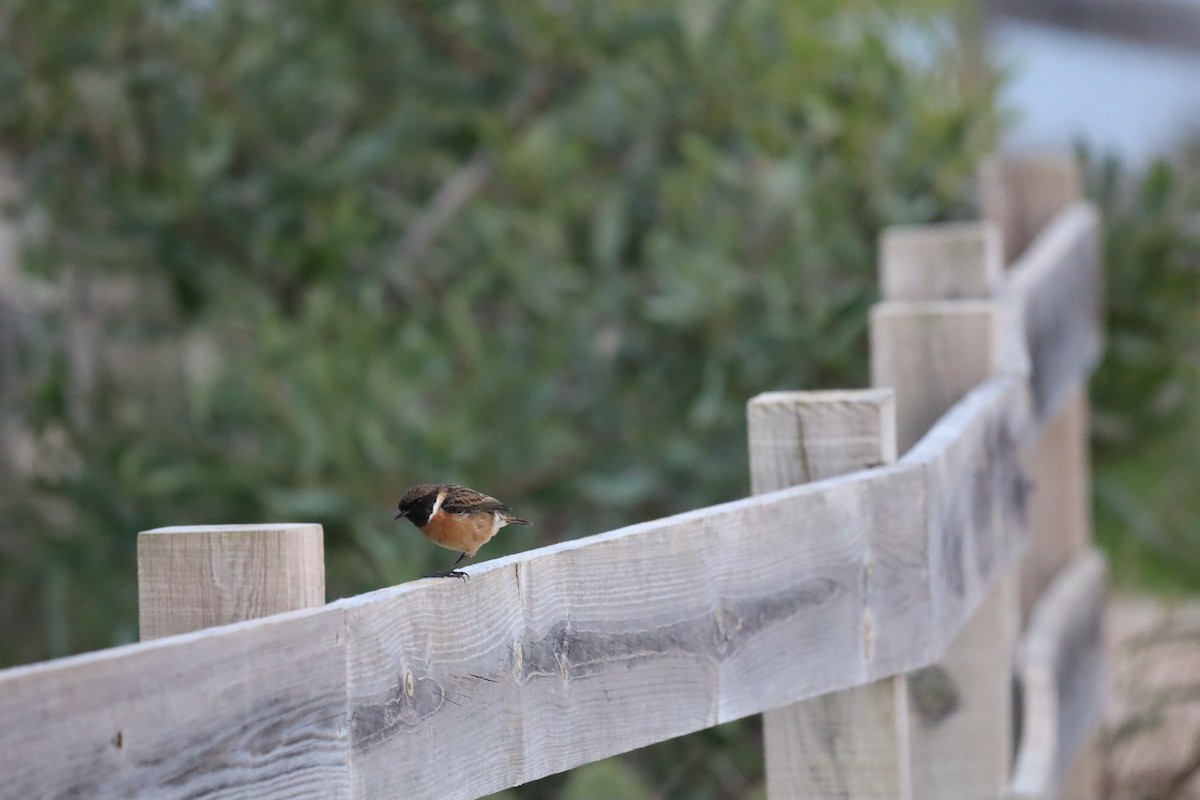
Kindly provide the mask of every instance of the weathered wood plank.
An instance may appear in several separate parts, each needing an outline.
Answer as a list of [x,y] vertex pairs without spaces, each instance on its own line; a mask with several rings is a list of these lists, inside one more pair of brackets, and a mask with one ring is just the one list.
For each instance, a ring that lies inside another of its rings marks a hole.
[[873,307],[870,313],[870,346],[871,382],[874,387],[892,387],[896,391],[898,447],[901,453],[907,451],[929,430],[945,411],[990,374],[999,356],[999,310],[994,303],[986,301],[953,301],[949,302],[882,302]]
[[852,798],[856,800],[912,799],[911,776],[909,690],[906,676],[896,676],[809,700],[764,714],[767,798]]
[[[966,396],[901,462],[925,464],[930,473],[930,562],[937,628],[944,633],[955,631],[938,663],[909,676],[914,724],[912,735],[914,797],[930,800],[991,800],[1005,786],[1011,761],[1011,661],[1019,619],[1019,594],[1012,570],[1027,541],[1026,481],[1017,456],[1017,447],[1029,425],[1026,386],[1019,378],[1003,376],[991,379]],[[947,436],[961,414],[963,433]]]
[[995,225],[1001,233],[1005,253],[1010,260],[1018,258],[1059,212],[1071,205],[1079,202],[1082,196],[1082,183],[1078,165],[1074,159],[1066,156],[1026,156],[1003,155],[987,159],[979,169],[979,201],[983,219]]
[[[987,594],[992,583],[1012,567],[1028,547],[1030,482],[1022,467],[1018,449],[1034,431],[1027,392],[1021,380],[1002,375],[983,382],[955,405],[899,463],[920,466],[927,472],[930,529],[928,562],[932,575],[933,607],[939,616],[935,628],[952,638]],[[951,639],[940,642],[943,649]]]
[[896,457],[895,400],[891,389],[806,392],[788,391],[763,393],[752,399],[747,406],[749,448],[752,493],[760,494],[892,463]]
[[0,672],[0,798],[246,798],[345,798],[350,796],[347,748],[344,612],[327,607],[294,613]]
[[1046,588],[1077,552],[1087,546],[1091,539],[1091,510],[1090,465],[1088,449],[1088,402],[1086,388],[1081,386],[1058,414],[1044,426],[1039,437],[1029,450],[1027,461],[1032,487],[1030,499],[1030,517],[1033,534],[1031,545],[1022,562],[1021,586],[1022,615],[1027,619]]
[[[916,443],[901,463],[922,463],[928,472],[929,560],[936,626],[944,636],[940,661],[909,676],[913,724],[911,743],[913,796],[929,800],[991,800],[1005,787],[1011,749],[1010,665],[1019,611],[1015,580],[1008,572],[1026,541],[1025,479],[1016,454],[1028,428],[1027,357],[1012,303],[967,301],[886,303],[874,307],[871,317],[872,383],[896,386],[901,449]],[[987,264],[944,259],[932,265],[952,273],[970,270],[987,275]],[[923,285],[937,291],[946,281],[928,279]]]
[[1018,459],[1019,444],[1033,432],[1027,392],[1021,379],[1001,375],[978,386],[943,418],[900,463],[924,465],[929,472],[930,566],[937,629],[949,637],[938,647],[942,655],[938,663],[910,675],[914,798],[992,798],[1005,784],[1011,759],[1011,654],[1018,626],[1017,582],[1010,572],[1028,543],[1028,483]]
[[[872,531],[895,531],[895,540],[922,541],[925,507],[918,472],[889,468],[758,496],[468,568],[471,581],[407,585],[344,602],[352,632],[349,668],[356,795],[367,797],[474,797],[601,758],[869,680],[928,660],[928,594],[921,548],[870,547]],[[893,576],[890,585],[864,591],[870,558],[876,575]],[[862,620],[866,612],[876,619],[875,648],[865,647]]]
[[1078,387],[1084,384],[1101,356],[1103,348],[1102,308],[1102,272],[1100,258],[1100,226],[1098,212],[1087,204],[1077,204],[1063,211],[1037,237],[1023,256],[1014,264],[1002,299],[1020,309],[1031,365],[1031,387],[1039,420],[1052,419]]
[[[993,569],[993,559],[1004,565],[1026,545],[1028,524],[1025,506],[1028,482],[1016,457],[1021,444],[1033,437],[1027,390],[1028,361],[1017,300],[945,300],[944,292],[960,290],[963,280],[977,292],[1002,289],[996,275],[1001,258],[995,227],[986,225],[889,229],[884,238],[880,272],[883,286],[905,283],[910,301],[877,303],[870,315],[872,385],[896,387],[898,441],[906,463],[921,463],[929,470],[930,560],[935,609],[941,614],[941,631],[952,636],[981,601],[1000,570]],[[921,280],[910,280],[915,270]]]
[[[1014,412],[993,383],[972,393],[908,457],[909,463],[820,482],[665,519],[473,567],[470,583],[422,581],[325,606],[27,669],[0,672],[0,715],[40,734],[0,739],[0,768],[21,795],[67,796],[79,786],[122,795],[156,783],[188,793],[200,782],[219,796],[342,796],[337,748],[342,736],[353,738],[352,768],[357,796],[474,796],[707,726],[923,666],[938,655],[941,615],[931,606],[931,583],[954,574],[941,568],[957,522],[988,519],[1012,492],[1003,469],[986,465],[988,442],[1001,441],[992,404]],[[114,721],[125,731],[157,731],[153,747],[138,733],[138,767],[107,765]],[[269,750],[250,765],[227,753],[267,728],[287,753],[280,759]],[[316,748],[310,780],[287,784],[290,754]],[[937,481],[971,488],[964,505],[931,498]],[[91,698],[85,709],[44,700],[74,693]],[[232,764],[234,776],[205,774],[214,756]],[[339,670],[349,668],[350,718],[344,719],[347,694]],[[980,462],[989,478],[972,484],[969,475]],[[972,539],[961,551],[977,560],[981,547]],[[864,640],[862,620],[868,611],[876,622]],[[929,530],[937,530],[946,542],[928,542]],[[144,675],[173,677],[147,684]]]
[[996,227],[988,223],[945,223],[940,225],[896,226],[887,228],[881,236],[879,281],[882,300],[905,301],[989,299],[1000,289],[1004,274],[1004,258],[1001,234]]
[[1022,739],[1007,797],[1016,800],[1051,799],[1070,772],[1073,760],[1101,717],[1105,684],[1103,624],[1107,570],[1105,560],[1097,551],[1089,549],[1080,553],[1052,583],[1037,606],[1019,651],[1018,672],[1023,688]]
[[137,540],[140,635],[145,640],[321,605],[325,602],[323,530],[319,524],[274,523],[254,525],[178,526],[142,531]]
[[[1091,500],[1088,413],[1089,407],[1086,386],[1081,386],[1054,419],[1045,426],[1030,455],[1030,472],[1034,486],[1031,501],[1032,545],[1022,562],[1022,613],[1028,618],[1056,576],[1064,575],[1068,564],[1091,543]],[[1071,765],[1058,783],[1056,800],[1091,800],[1102,795],[1106,771],[1103,732],[1094,724],[1091,731],[1080,744]],[[1092,698],[1101,709],[1107,704],[1103,696]],[[1099,651],[1102,658],[1106,651],[1103,647]],[[1096,613],[1104,613],[1098,606]]]
[[[357,790],[370,796],[394,796],[399,785],[440,796],[472,796],[737,717],[925,665],[938,654],[945,627],[967,612],[973,593],[1001,568],[1011,535],[980,532],[967,523],[1015,513],[1021,486],[1007,466],[988,466],[989,446],[1023,437],[1019,380],[995,379],[964,398],[907,457],[903,465],[698,511],[478,567],[470,584],[447,582],[400,587],[325,607],[346,612],[345,635],[351,637],[353,768]],[[34,719],[63,762],[85,764],[83,771],[133,794],[142,777],[106,772],[94,747],[103,712],[97,704],[93,723],[69,715]],[[146,704],[206,703],[209,683],[185,677],[179,696],[148,689],[135,676],[171,671],[132,647],[123,684],[117,668],[72,678],[96,696],[144,696]],[[229,796],[271,796],[261,786],[274,780],[270,759],[259,774],[230,784]],[[183,772],[195,757],[168,724],[163,745],[180,754],[155,762]],[[208,644],[196,650],[217,660],[228,657],[225,628],[193,634]],[[9,718],[19,699],[11,671],[0,674],[0,710]],[[287,674],[249,654],[273,645],[240,645],[254,676]],[[876,616],[874,652],[864,655],[861,623],[864,607]],[[211,723],[227,728],[231,718],[262,719],[262,709],[226,716],[219,708]],[[179,658],[216,676],[226,669],[188,652]],[[38,753],[9,747],[0,756],[16,754],[29,776]],[[185,717],[185,727],[212,739],[214,730]],[[890,531],[895,539],[868,546],[872,531]],[[631,735],[629,719],[651,720]],[[273,706],[304,695],[274,695]],[[987,478],[969,483],[978,464]],[[285,724],[279,737],[300,741]],[[432,776],[428,764],[444,765],[446,771]],[[270,620],[284,627],[294,614]],[[1017,402],[997,398],[1015,391]]]
[[1012,763],[1012,656],[1019,628],[1017,583],[1015,573],[1002,573],[937,664],[910,675],[913,728],[913,772],[914,796],[927,800],[991,800],[1000,795],[1008,781]]
[[[907,681],[903,674],[764,712],[763,722],[767,791],[772,800],[839,798],[909,800],[911,794]],[[778,392],[759,395],[748,404],[751,480],[753,492],[764,492],[896,461],[895,395],[889,390],[863,390],[854,392]],[[874,620],[866,609],[862,620],[864,645],[874,640]],[[874,576],[868,567],[863,580],[872,581]],[[882,532],[872,532],[868,542],[880,537]]]
[[[342,637],[331,649],[351,640],[352,717],[357,785],[370,796],[388,796],[398,785],[440,796],[479,794],[610,754],[920,665],[931,659],[929,591],[923,551],[901,543],[921,540],[926,505],[919,471],[890,468],[749,499],[537,551],[479,567],[472,583],[438,582],[409,585],[325,606],[320,612],[345,613]],[[183,714],[179,730],[162,721],[162,744],[175,756],[141,759],[198,771],[180,729],[208,740],[240,718],[253,728],[264,712],[256,707],[233,710],[209,702],[213,681],[252,686],[261,679],[274,687],[264,695],[272,708],[319,693],[289,678],[293,667],[306,679],[332,679],[324,653],[300,655],[307,641],[326,647],[318,635],[289,625],[312,625],[303,611],[262,620],[275,635],[248,632],[243,623],[44,666],[48,688],[32,688],[21,671],[0,672],[0,710],[6,718],[32,719],[24,698],[52,694],[55,670],[81,664],[69,677],[97,698],[96,719],[103,727],[104,698],[138,697],[157,708],[186,704],[211,725]],[[58,718],[46,713],[31,722],[66,762],[81,761],[99,782],[123,780],[117,792],[146,783],[96,770],[92,722],[78,712]],[[0,749],[0,768],[15,754],[30,780],[45,765],[28,749]],[[879,529],[895,533],[896,545],[876,544],[868,560],[867,536]],[[266,797],[258,778],[247,775],[242,783],[231,782],[230,797],[243,785]],[[173,674],[182,679],[162,686],[141,681],[144,674]],[[864,608],[875,618],[873,650],[862,631]],[[305,738],[282,721],[274,730],[289,742]],[[293,659],[281,668],[270,654],[285,644]],[[203,673],[200,679],[165,663],[174,659]],[[497,715],[481,723],[477,709],[486,704]],[[650,720],[630,736],[628,720]],[[448,767],[443,776],[430,775],[430,763]],[[260,768],[270,782],[272,764]]]

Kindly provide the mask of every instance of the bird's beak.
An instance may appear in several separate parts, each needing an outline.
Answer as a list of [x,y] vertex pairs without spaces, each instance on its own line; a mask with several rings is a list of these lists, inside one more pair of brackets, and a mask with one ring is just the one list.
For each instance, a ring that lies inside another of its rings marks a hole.
[[405,516],[407,512],[402,510],[397,510],[393,520],[397,520]]

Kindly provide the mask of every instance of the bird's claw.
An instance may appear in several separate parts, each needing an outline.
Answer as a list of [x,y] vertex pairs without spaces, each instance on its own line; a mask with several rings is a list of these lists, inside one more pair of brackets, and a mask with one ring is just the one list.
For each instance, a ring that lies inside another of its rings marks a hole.
[[469,575],[463,571],[451,569],[445,571],[427,574],[420,576],[423,578],[430,578],[453,577],[459,578],[465,581],[469,579]]

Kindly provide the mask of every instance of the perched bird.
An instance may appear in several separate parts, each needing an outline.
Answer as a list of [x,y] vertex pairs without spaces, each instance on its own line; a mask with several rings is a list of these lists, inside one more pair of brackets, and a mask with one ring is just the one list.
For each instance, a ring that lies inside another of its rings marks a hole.
[[421,577],[454,577],[467,578],[467,574],[454,568],[466,558],[473,557],[483,544],[490,540],[500,528],[510,524],[531,525],[528,521],[516,517],[505,504],[490,496],[464,486],[452,484],[418,484],[405,491],[399,501],[395,519],[406,517],[431,541],[448,549],[462,551],[450,569]]

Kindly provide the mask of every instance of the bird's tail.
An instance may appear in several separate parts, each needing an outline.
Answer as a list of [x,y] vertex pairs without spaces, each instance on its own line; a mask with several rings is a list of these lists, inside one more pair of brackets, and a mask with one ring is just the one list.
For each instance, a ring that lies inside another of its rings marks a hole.
[[504,522],[508,525],[521,525],[530,526],[533,524],[526,520],[517,517],[508,513],[504,513]]

